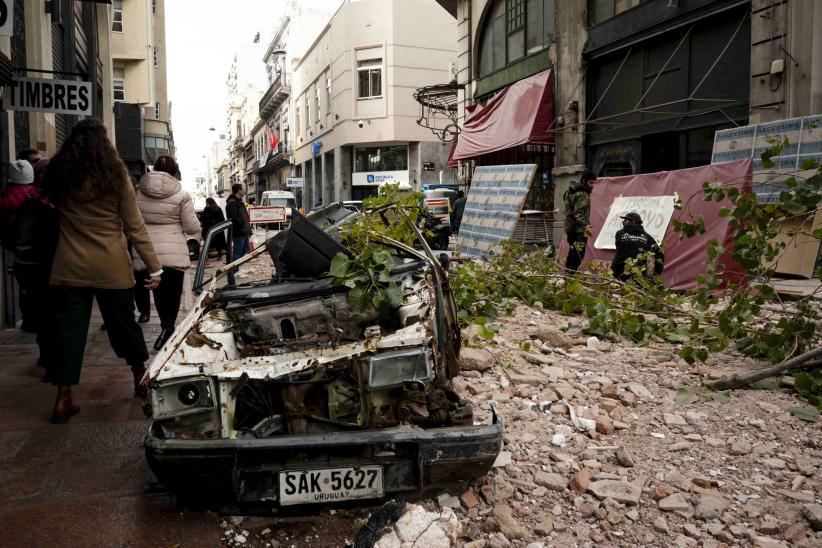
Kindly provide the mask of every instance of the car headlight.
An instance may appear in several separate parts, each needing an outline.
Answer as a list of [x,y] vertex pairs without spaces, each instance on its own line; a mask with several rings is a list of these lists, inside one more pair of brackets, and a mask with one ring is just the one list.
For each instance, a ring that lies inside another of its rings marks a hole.
[[176,379],[166,382],[152,390],[152,409],[154,418],[158,420],[173,417],[177,417],[210,411],[216,407],[213,382],[211,378],[196,377]]
[[368,364],[368,389],[380,389],[401,386],[408,382],[421,382],[425,384],[433,378],[433,370],[430,349],[426,348],[414,348],[404,350],[381,353],[371,358]]

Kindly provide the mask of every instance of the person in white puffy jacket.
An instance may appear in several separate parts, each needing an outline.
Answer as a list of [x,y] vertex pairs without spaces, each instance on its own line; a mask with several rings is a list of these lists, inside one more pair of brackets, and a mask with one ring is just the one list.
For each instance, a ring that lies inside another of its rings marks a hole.
[[[181,302],[185,270],[191,266],[185,234],[196,234],[200,229],[200,222],[195,214],[193,201],[189,193],[183,190],[180,182],[181,174],[178,164],[172,157],[163,155],[157,158],[152,171],[145,174],[138,183],[137,202],[163,270],[160,285],[153,290],[155,306],[161,322],[161,332],[154,344],[154,350],[160,350],[173,333]],[[138,257],[134,257],[134,266],[138,280],[137,287],[142,287],[141,278],[149,274]],[[144,310],[148,310],[148,290],[136,295],[137,300],[143,299]]]

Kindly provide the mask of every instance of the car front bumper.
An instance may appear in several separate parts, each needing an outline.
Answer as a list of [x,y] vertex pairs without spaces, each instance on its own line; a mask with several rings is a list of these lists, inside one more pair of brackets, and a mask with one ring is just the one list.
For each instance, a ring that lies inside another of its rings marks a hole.
[[[280,471],[375,465],[382,466],[385,497],[413,498],[448,486],[463,486],[488,472],[502,447],[503,424],[494,409],[491,424],[462,427],[447,427],[427,430],[389,429],[309,435],[295,435],[258,439],[170,440],[158,439],[151,429],[145,441],[146,454],[151,469],[165,485],[179,496],[202,503],[224,505],[267,505],[269,512],[278,508],[278,480]],[[375,504],[375,499],[354,501],[354,504]]]

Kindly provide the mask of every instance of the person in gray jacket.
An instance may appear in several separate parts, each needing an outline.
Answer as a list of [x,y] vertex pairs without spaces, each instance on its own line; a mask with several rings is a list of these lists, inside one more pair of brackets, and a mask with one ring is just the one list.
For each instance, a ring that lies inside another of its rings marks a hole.
[[[161,332],[154,344],[154,350],[160,350],[173,333],[181,302],[185,270],[191,266],[185,234],[196,234],[200,229],[200,223],[195,213],[193,201],[189,193],[182,190],[180,169],[176,161],[170,156],[159,156],[154,165],[154,170],[145,174],[138,183],[137,203],[163,269],[160,285],[153,290],[155,306],[161,322]],[[134,262],[138,278],[149,275],[136,256]],[[148,310],[148,291],[143,289],[135,298],[143,300],[144,310]],[[137,288],[143,288],[142,280],[138,279]]]

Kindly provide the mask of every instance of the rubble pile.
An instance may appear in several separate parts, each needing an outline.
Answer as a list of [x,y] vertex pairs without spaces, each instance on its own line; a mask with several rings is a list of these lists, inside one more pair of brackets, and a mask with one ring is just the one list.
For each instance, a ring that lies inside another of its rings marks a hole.
[[503,418],[506,430],[504,446],[491,474],[465,492],[442,495],[437,502],[442,511],[454,510],[462,526],[458,543],[470,548],[562,546],[599,544],[629,546],[819,546],[822,541],[822,425],[800,421],[789,412],[802,404],[788,391],[738,391],[729,396],[686,405],[676,404],[678,388],[699,385],[701,373],[716,377],[759,366],[753,361],[731,352],[712,357],[708,364],[694,369],[676,356],[677,347],[661,342],[638,347],[628,341],[610,342],[583,334],[581,318],[565,317],[550,311],[520,306],[511,317],[500,319],[501,327],[493,341],[484,341],[472,327],[463,332],[471,346],[463,349],[463,374],[455,386],[473,404],[477,421],[488,422],[493,404]]

